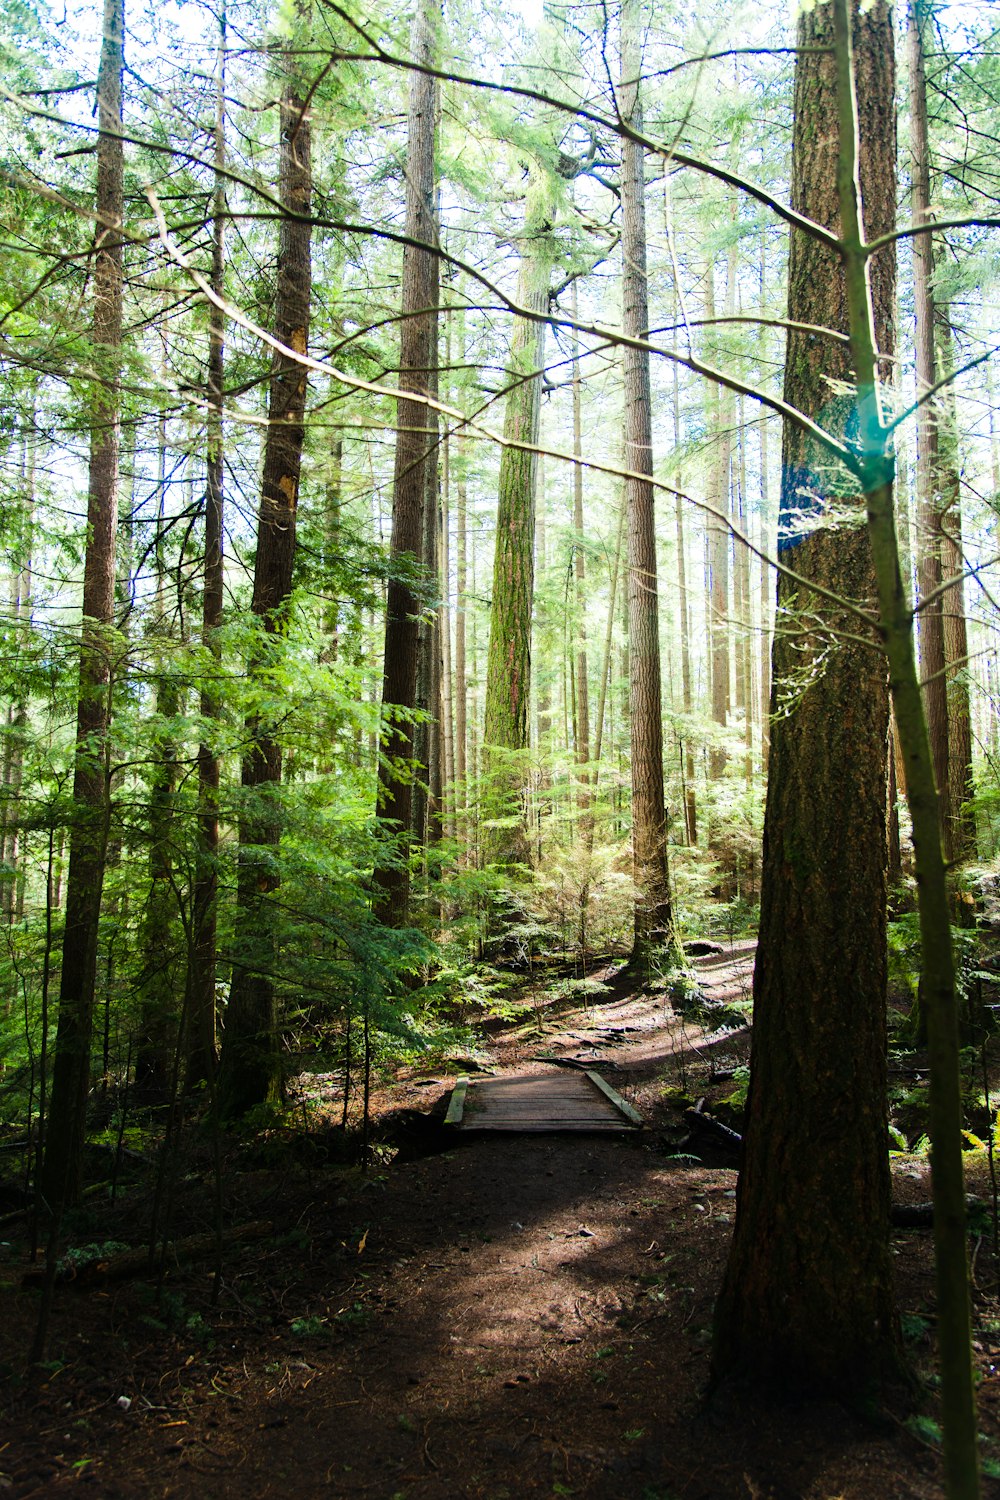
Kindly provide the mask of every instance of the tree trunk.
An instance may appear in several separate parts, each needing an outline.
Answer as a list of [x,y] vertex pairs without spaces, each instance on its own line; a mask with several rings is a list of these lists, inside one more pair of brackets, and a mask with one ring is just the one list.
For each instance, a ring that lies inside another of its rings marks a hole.
[[[759,659],[762,772],[766,777],[769,762],[770,736],[771,607],[774,594],[774,587],[770,569],[766,560],[770,539],[770,525],[771,509],[769,479],[769,414],[762,411],[759,418],[761,515],[760,520],[760,576],[761,618],[760,653]],[[762,236],[760,258],[760,298],[762,318],[766,316],[766,266],[765,241]],[[759,378],[763,381],[767,346],[767,329],[762,325],[759,331],[760,373]]]
[[[716,1314],[714,1374],[843,1393],[854,1400],[880,1387],[898,1369],[899,1351],[889,1240],[889,1182],[886,1116],[886,810],[888,679],[882,654],[835,632],[860,633],[857,619],[809,591],[812,581],[871,611],[877,588],[859,484],[793,422],[785,422],[780,552],[803,582],[781,578],[774,655],[774,703],[784,710],[772,723],[751,1075],[734,1238]],[[838,106],[831,6],[820,3],[798,19],[792,205],[822,225],[838,226]],[[894,78],[892,14],[881,0],[855,20],[863,198],[869,238],[892,230],[895,221]],[[844,346],[792,331],[788,337],[784,398],[841,437],[855,418],[851,395],[831,395],[831,381],[850,385],[854,375]],[[849,322],[846,280],[838,256],[801,231],[792,231],[789,269],[789,318],[847,331]],[[892,248],[873,258],[871,276],[879,347],[885,358],[893,353],[895,257]]]
[[[402,397],[398,402],[390,551],[393,567],[388,586],[382,699],[383,717],[379,754],[379,815],[395,842],[393,857],[379,864],[374,873],[374,915],[384,924],[399,928],[407,923],[409,902],[409,845],[413,812],[412,765],[414,750],[412,714],[417,690],[419,616],[424,599],[417,580],[422,566],[429,466],[434,462],[434,426],[426,403]],[[437,335],[438,237],[435,193],[436,84],[427,72],[415,71],[410,76],[405,233],[410,241],[403,250],[399,389],[420,397],[430,394]],[[429,68],[435,59],[436,0],[419,0],[412,25],[411,50],[415,63]]]
[[[730,476],[732,449],[733,403],[731,394],[709,385],[706,394],[709,420],[714,439],[714,454],[710,461],[707,499],[710,507],[707,524],[710,541],[710,579],[712,717],[721,740],[728,723],[730,708],[731,669],[730,650],[730,557],[731,535],[726,519],[730,512]],[[723,775],[727,760],[725,745],[712,744],[709,755],[710,776],[715,780]],[[709,264],[706,275],[705,318],[713,319],[716,315],[713,268]],[[725,306],[730,313],[731,287],[734,280],[731,266]]]
[[[969,686],[969,649],[963,573],[966,566],[962,537],[962,516],[957,417],[952,386],[942,395],[938,429],[939,492],[941,503],[941,545],[943,582],[950,584],[943,596],[944,655],[946,668],[949,744],[950,819],[945,829],[945,849],[948,860],[955,862],[977,857],[975,816],[968,807],[975,791],[972,770],[972,722]],[[935,305],[939,370],[950,375],[954,369],[948,308]]]
[[[7,925],[23,915],[25,879],[21,798],[25,748],[28,725],[28,699],[23,683],[9,708],[3,740],[2,788],[0,792],[0,912]],[[16,523],[18,560],[11,579],[10,616],[14,634],[19,637],[25,625],[30,627],[34,530],[36,449],[37,439],[35,398],[34,393],[29,407],[27,428],[23,435],[21,471],[24,509]]]
[[[580,769],[579,805],[582,819],[586,823],[590,807],[589,779],[590,743],[590,717],[586,617],[586,570],[584,524],[584,478],[582,464],[576,464],[573,469],[574,586],[575,652],[575,718],[576,722],[575,751],[577,764]],[[573,450],[575,457],[583,458],[582,424],[582,386],[578,338],[574,333],[572,363]],[[578,317],[577,285],[574,280],[571,293],[571,316],[575,321]]]
[[[652,452],[649,352],[632,346],[624,347],[625,463],[630,475],[625,482],[628,523],[628,571],[633,869],[635,888],[634,939],[630,964],[640,978],[648,977],[654,948],[674,949],[675,943],[668,870],[663,768],[661,682]],[[627,338],[648,338],[644,170],[645,150],[632,139],[623,139],[621,177],[622,219],[622,326]],[[618,104],[624,121],[637,133],[643,132],[639,81],[641,66],[638,0],[621,0],[621,79]]]
[[[274,971],[278,942],[276,909],[272,898],[279,884],[277,857],[281,839],[282,748],[274,725],[255,715],[247,724],[248,749],[243,761],[234,971],[218,1073],[217,1105],[222,1118],[238,1117],[276,1094],[281,1079]],[[263,468],[252,608],[267,638],[260,648],[262,659],[281,636],[292,583],[307,386],[306,366],[289,357],[277,354],[270,382],[268,423]],[[299,355],[307,353],[311,294],[311,129],[308,93],[293,52],[287,58],[289,75],[281,97],[279,185],[282,205],[290,212],[280,225],[275,323],[275,338]],[[251,676],[265,664],[260,658],[250,664]],[[304,23],[306,14],[299,10],[296,21]]]
[[[928,730],[930,735],[943,831],[951,825],[949,768],[947,683],[945,673],[942,578],[941,496],[938,492],[939,469],[938,404],[932,400],[923,402],[917,412],[917,562],[920,662]],[[907,50],[910,81],[911,204],[914,224],[930,222],[930,177],[926,85],[920,30],[919,0],[910,0],[907,34]],[[934,250],[932,235],[915,235],[912,240],[915,323],[915,374],[918,400],[934,385],[936,368],[933,291]]]
[[[467,819],[469,798],[468,793],[468,693],[467,670],[468,496],[466,470],[466,442],[459,434],[455,441],[455,457],[457,472],[455,478],[456,502],[456,585],[454,671],[454,743],[456,819],[456,833],[461,847],[468,848]],[[464,337],[460,342],[460,358],[464,359]]]
[[442,810],[444,833],[453,841],[456,834],[455,809],[455,774],[454,745],[455,739],[454,684],[452,655],[451,564],[450,529],[451,523],[451,440],[446,438],[443,445],[442,486],[439,538],[440,568],[439,586],[442,685],[441,690],[441,730]]
[[[139,982],[139,1034],[134,1054],[135,1084],[141,1098],[158,1102],[167,1099],[182,1007],[178,1003],[176,964],[176,904],[173,885],[174,845],[174,808],[177,772],[177,747],[173,728],[181,703],[179,685],[166,643],[169,632],[166,573],[162,542],[163,504],[166,482],[166,416],[162,413],[159,421],[158,532],[153,552],[156,586],[151,624],[156,643],[155,690],[155,718],[150,740],[150,780],[147,822],[149,841],[149,891],[141,921],[140,936],[143,966]],[[108,1075],[108,1057],[103,1072]]]
[[[213,1076],[217,1058],[216,947],[218,883],[220,761],[215,747],[204,733],[198,749],[198,811],[188,974],[187,1059],[186,1086],[194,1087]],[[222,310],[214,303],[210,309],[207,385],[206,484],[204,543],[205,554],[202,602],[202,642],[213,664],[221,664],[220,630],[223,622],[224,555],[224,428],[225,331]],[[220,20],[215,147],[216,177],[213,210],[212,288],[218,298],[224,297],[225,241],[225,75],[226,23],[224,7]],[[221,704],[216,683],[209,674],[201,687],[200,714],[208,726],[220,716]]]
[[[531,633],[534,592],[535,507],[538,463],[537,454],[520,447],[504,447],[500,467],[495,554],[487,665],[484,740],[484,769],[487,822],[483,832],[486,863],[504,867],[530,864],[529,835],[524,818],[531,668]],[[503,433],[505,442],[527,444],[529,449],[538,445],[545,327],[542,320],[517,318],[514,322]],[[551,231],[552,208],[549,188],[541,168],[533,168],[528,190],[523,247],[516,298],[518,304],[539,314],[547,311],[555,244]]]
[[73,793],[75,808],[71,833],[57,1033],[42,1185],[42,1194],[53,1213],[79,1196],[89,1088],[98,938],[108,827],[107,739],[110,715],[111,651],[108,633],[113,622],[121,415],[122,247],[120,232],[124,209],[124,162],[121,107],[124,60],[124,0],[105,0],[97,93],[99,131],[97,149],[97,230],[93,264],[94,307],[92,339],[100,376],[94,387],[89,468],[87,545],[84,570],[82,630]]
[[[685,723],[680,745],[685,842],[689,847],[697,847],[697,802],[695,780],[695,761],[691,729],[692,697],[691,638],[691,614],[687,583],[687,558],[683,500],[680,492],[684,487],[683,473],[678,473],[677,481],[678,493],[675,498],[676,553],[682,705]],[[674,444],[678,451],[682,447],[679,372],[675,363],[672,373],[672,403]],[[675,297],[674,316],[676,322],[677,302]]]

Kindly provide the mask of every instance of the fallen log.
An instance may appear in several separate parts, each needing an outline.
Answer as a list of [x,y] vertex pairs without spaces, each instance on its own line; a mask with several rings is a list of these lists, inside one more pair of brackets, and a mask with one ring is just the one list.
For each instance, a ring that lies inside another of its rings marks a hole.
[[[98,1256],[79,1265],[66,1257],[57,1265],[56,1285],[72,1285],[81,1290],[156,1271],[156,1257],[151,1258],[148,1246],[115,1252],[105,1257]],[[167,1264],[175,1264],[213,1254],[218,1248],[219,1236],[214,1232],[184,1237],[168,1243],[166,1253]],[[221,1237],[224,1247],[237,1242],[264,1239],[274,1231],[273,1221],[253,1221],[224,1231]],[[33,1267],[24,1273],[21,1284],[23,1288],[43,1286],[47,1268],[43,1265]]]
[[742,1142],[741,1134],[727,1126],[704,1110],[705,1099],[701,1097],[693,1108],[689,1108],[684,1111],[684,1118],[693,1130],[708,1136],[718,1143],[724,1144],[734,1152],[739,1153]]
[[[933,1228],[934,1210],[932,1202],[923,1202],[915,1204],[892,1204],[889,1220],[894,1228]],[[990,1208],[986,1201],[973,1195],[966,1195],[966,1207],[968,1212],[989,1212]]]

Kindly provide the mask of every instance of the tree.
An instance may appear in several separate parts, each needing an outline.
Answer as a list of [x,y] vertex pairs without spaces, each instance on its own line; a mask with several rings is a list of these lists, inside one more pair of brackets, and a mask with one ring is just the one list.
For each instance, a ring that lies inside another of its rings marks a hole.
[[[887,669],[874,632],[858,623],[876,603],[876,582],[861,486],[800,423],[785,419],[779,555],[795,570],[779,582],[770,755],[751,1073],[734,1239],[716,1312],[715,1377],[737,1375],[858,1395],[860,1381],[878,1389],[900,1366],[889,1240],[889,1181],[886,1115],[886,756],[889,702]],[[792,208],[823,227],[840,224],[838,138],[822,123],[839,117],[832,5],[820,3],[798,19]],[[881,2],[854,16],[862,198],[868,239],[891,232],[895,223],[894,76],[892,12]],[[791,330],[788,335],[784,400],[839,437],[853,437],[859,418],[850,390],[855,377],[845,342]],[[806,229],[792,229],[789,272],[788,319],[841,332],[849,329],[848,290],[840,254]],[[871,259],[871,287],[879,355],[886,362],[894,352],[895,255],[889,245]]]
[[[215,137],[215,175],[212,222],[212,288],[218,300],[210,305],[207,374],[206,488],[204,530],[204,570],[202,604],[202,643],[215,664],[221,661],[219,633],[223,620],[224,572],[224,439],[225,326],[220,304],[225,292],[225,220],[226,216],[225,81],[226,21],[224,6],[220,18]],[[216,946],[218,883],[220,758],[205,734],[198,748],[199,811],[194,883],[191,900],[191,930],[187,982],[187,1082],[190,1087],[212,1077],[215,1068],[217,1043],[216,998]],[[201,689],[201,715],[209,727],[219,717],[221,707],[217,684],[207,677]]]
[[535,502],[545,324],[538,315],[547,311],[555,253],[553,188],[545,168],[536,162],[530,165],[516,302],[536,317],[516,317],[512,337],[503,432],[505,443],[500,465],[483,740],[488,803],[484,848],[487,862],[501,866],[528,865],[530,856],[523,797],[524,773],[523,755],[528,745],[528,710],[531,674],[531,628],[534,597]]
[[[631,752],[633,871],[636,892],[631,966],[641,977],[647,976],[654,947],[673,948],[675,941],[669,883],[663,764],[660,650],[652,450],[649,351],[630,341],[624,347],[626,504],[628,521],[629,697]],[[631,133],[622,138],[621,190],[622,206],[622,329],[628,340],[646,340],[649,329],[645,217],[645,150]],[[642,134],[642,109],[640,93],[641,56],[638,0],[623,0],[621,11],[621,76],[618,105],[623,122],[634,134]]]
[[[920,602],[920,663],[946,852],[952,861],[964,857],[972,831],[962,809],[972,794],[970,713],[965,669],[968,652],[964,605],[961,502],[954,429],[949,410],[954,394],[947,390],[923,400],[917,412],[918,580]],[[935,288],[935,243],[932,234],[915,235],[912,245],[915,318],[915,359],[918,397],[928,397],[942,373],[951,374],[947,308],[941,308]],[[911,0],[906,28],[910,95],[911,198],[914,224],[931,224],[931,167],[924,41],[928,18],[927,0]],[[951,587],[941,587],[947,575]]]
[[[435,426],[425,400],[398,399],[390,555],[394,567],[388,583],[382,700],[383,723],[379,754],[379,813],[395,840],[393,856],[376,867],[374,913],[386,925],[404,926],[407,919],[409,900],[409,847],[412,811],[413,741],[412,713],[416,703],[419,621],[423,597],[421,582],[427,496],[432,486],[427,470],[436,468]],[[399,389],[417,397],[430,395],[433,369],[436,365],[438,276],[435,162],[436,89],[431,73],[420,70],[434,64],[435,0],[417,0],[410,47],[417,66],[410,78],[406,188],[406,236],[402,274]]]
[[[262,479],[252,610],[263,631],[250,675],[266,671],[270,645],[280,639],[291,594],[307,388],[307,368],[297,356],[307,354],[311,287],[311,144],[310,97],[293,50],[285,56],[286,76],[280,103],[280,195],[284,210],[279,237],[274,324],[275,338],[289,353],[276,352],[271,379]],[[276,953],[276,912],[272,896],[278,886],[277,852],[281,841],[280,789],[283,753],[273,720],[278,710],[268,713],[254,713],[247,725],[247,746],[242,765],[242,803],[234,970],[219,1068],[216,1102],[222,1118],[238,1117],[273,1095],[280,1078],[274,972]]]
[[111,640],[115,598],[115,540],[118,512],[121,405],[122,290],[122,227],[124,212],[124,158],[122,138],[122,76],[124,68],[124,0],[105,0],[97,95],[99,129],[97,155],[96,230],[93,263],[93,345],[100,376],[93,384],[87,517],[88,531],[83,583],[82,624],[73,789],[74,817],[71,833],[57,1033],[42,1185],[45,1199],[54,1212],[78,1196],[89,1089],[98,937],[109,817],[106,754],[110,712]]
[[[917,561],[918,597],[921,602],[920,629],[920,661],[928,729],[932,746],[943,830],[951,824],[947,687],[945,664],[942,582],[942,524],[941,497],[937,492],[939,469],[938,423],[935,401],[924,399],[917,412]],[[923,7],[915,0],[910,4],[907,27],[907,47],[910,94],[911,205],[914,224],[923,224],[930,220],[930,169],[925,71],[921,36]],[[934,302],[933,298],[934,246],[931,235],[916,235],[912,242],[915,319],[915,364],[918,397],[925,396],[935,384],[936,371]]]

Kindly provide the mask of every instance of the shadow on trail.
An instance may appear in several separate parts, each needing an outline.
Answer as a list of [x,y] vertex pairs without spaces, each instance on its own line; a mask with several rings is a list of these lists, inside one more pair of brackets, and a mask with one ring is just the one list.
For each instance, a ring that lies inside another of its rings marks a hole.
[[[904,1460],[892,1443],[863,1430],[837,1408],[751,1422],[698,1415],[707,1378],[710,1317],[730,1233],[735,1174],[680,1170],[639,1141],[549,1136],[480,1138],[448,1153],[399,1166],[345,1209],[316,1204],[309,1221],[309,1249],[276,1288],[286,1318],[264,1338],[239,1340],[229,1357],[225,1399],[212,1401],[207,1369],[196,1386],[217,1417],[211,1427],[191,1394],[197,1375],[190,1371],[184,1410],[192,1440],[163,1454],[155,1474],[129,1469],[134,1494],[279,1497],[289,1494],[383,1497],[387,1500],[519,1500],[523,1497],[572,1495],[591,1500],[793,1500],[837,1494],[851,1500],[871,1496],[873,1473],[885,1475],[884,1495]],[[912,1484],[899,1494],[934,1495]]]

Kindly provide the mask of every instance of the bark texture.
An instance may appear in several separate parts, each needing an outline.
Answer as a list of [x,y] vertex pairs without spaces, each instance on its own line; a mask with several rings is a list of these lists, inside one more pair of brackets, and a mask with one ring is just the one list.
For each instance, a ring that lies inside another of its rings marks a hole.
[[98,125],[96,209],[98,220],[93,266],[94,305],[92,338],[100,375],[94,386],[88,485],[88,536],[84,570],[82,631],[73,793],[75,806],[70,845],[58,1018],[51,1096],[41,1192],[54,1212],[78,1196],[90,1077],[98,937],[108,830],[109,783],[105,754],[110,717],[111,655],[108,633],[113,621],[115,593],[115,538],[118,514],[121,409],[122,277],[122,239],[124,168],[121,107],[124,60],[124,0],[104,0],[102,44],[97,87]]
[[[539,319],[516,318],[513,332],[504,423],[504,442],[529,446],[505,446],[501,458],[487,667],[484,736],[484,769],[486,777],[487,822],[483,832],[486,863],[508,866],[530,863],[529,841],[525,815],[525,768],[522,753],[527,749],[531,659],[531,632],[534,591],[535,508],[538,458],[532,448],[538,444],[545,324]],[[552,207],[550,191],[540,169],[534,169],[527,202],[524,243],[517,290],[518,304],[539,314],[547,311],[555,244],[551,231]]]
[[[917,412],[917,574],[919,618],[920,666],[928,731],[931,743],[943,831],[947,831],[951,821],[948,741],[949,737],[943,613],[942,583],[942,497],[939,491],[940,462],[937,401],[925,401]],[[926,84],[921,34],[923,5],[913,0],[908,15],[907,50],[910,90],[911,207],[914,224],[930,223],[930,171]],[[936,371],[933,285],[934,247],[932,235],[915,235],[912,240],[913,285],[915,316],[914,345],[917,396],[923,396],[934,384]]]
[[[217,1055],[216,980],[216,949],[218,877],[220,761],[214,746],[206,735],[198,747],[198,824],[195,876],[192,898],[192,930],[188,972],[187,1021],[188,1041],[187,1084],[193,1086],[213,1076]],[[219,632],[223,622],[224,559],[224,469],[223,434],[225,359],[225,331],[222,311],[213,303],[210,313],[207,384],[208,401],[204,543],[205,552],[202,606],[202,641],[214,661],[222,660]],[[226,27],[224,9],[220,24],[215,153],[216,178],[213,208],[212,289],[222,299],[225,288],[225,59]],[[201,690],[200,713],[208,726],[219,716],[221,706],[214,682],[207,676]]]
[[[275,1094],[281,1078],[274,973],[277,951],[276,910],[270,898],[279,885],[277,854],[281,839],[280,789],[283,751],[274,725],[257,716],[247,723],[247,747],[242,766],[243,801],[241,814],[234,969],[218,1075],[217,1104],[223,1118],[238,1117]],[[276,355],[270,384],[268,425],[264,456],[252,609],[269,637],[281,633],[292,585],[307,386],[306,366],[288,356]],[[280,194],[288,216],[281,220],[274,330],[276,338],[296,354],[307,353],[311,289],[311,130],[306,89],[292,57],[280,107]],[[262,662],[250,663],[251,673],[260,669]]]
[[[636,890],[632,966],[641,976],[647,973],[653,948],[674,944],[668,868],[663,766],[662,705],[652,451],[649,352],[627,345],[624,350],[625,424],[626,501],[628,521],[628,579],[633,871]],[[649,330],[644,187],[644,150],[635,141],[622,141],[621,195],[622,203],[622,325],[627,337],[646,338]],[[638,0],[624,0],[621,11],[621,79],[618,104],[623,118],[638,134],[643,130],[639,80],[641,60]]]
[[[424,402],[403,398],[398,401],[390,551],[393,567],[388,587],[382,700],[383,720],[379,751],[379,814],[395,842],[393,856],[375,869],[373,910],[377,918],[391,927],[406,925],[409,902],[409,845],[413,812],[412,782],[413,740],[412,711],[416,703],[419,629],[426,498],[431,486],[427,471],[434,463],[435,425]],[[405,233],[410,241],[403,252],[399,389],[426,397],[430,393],[436,356],[439,263],[434,164],[436,104],[436,85],[428,73],[413,71],[410,80]],[[431,67],[434,59],[435,0],[420,0],[412,23],[411,50],[418,67]]]
[[[734,1240],[717,1310],[714,1373],[860,1396],[897,1369],[898,1345],[889,1242],[889,1181],[886,1121],[886,810],[888,673],[880,652],[837,636],[838,629],[859,633],[858,619],[823,603],[805,586],[782,578],[773,665],[775,705],[783,709],[772,725],[751,1077]],[[785,423],[780,550],[797,573],[872,611],[876,579],[859,486],[792,423]],[[839,229],[836,67],[831,6],[822,3],[799,19],[793,157],[793,205],[819,223]],[[872,238],[893,228],[895,210],[893,33],[890,9],[880,2],[854,21],[860,130],[860,173],[867,235]],[[846,350],[830,341],[789,334],[784,398],[842,435],[857,425],[853,398],[831,394],[830,381],[852,382]],[[848,329],[846,281],[838,258],[802,232],[792,232],[789,276],[789,318]],[[878,346],[884,358],[894,349],[895,258],[890,248],[870,264]]]

